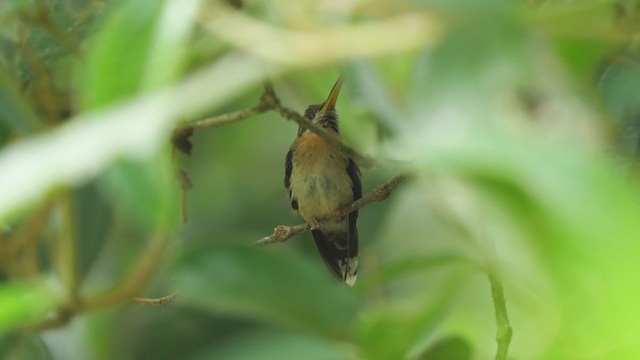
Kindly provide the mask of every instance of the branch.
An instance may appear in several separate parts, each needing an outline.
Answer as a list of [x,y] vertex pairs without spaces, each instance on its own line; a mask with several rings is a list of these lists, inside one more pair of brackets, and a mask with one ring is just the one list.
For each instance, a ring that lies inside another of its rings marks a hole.
[[195,129],[213,128],[240,121],[259,114],[272,110],[277,112],[284,118],[295,122],[300,126],[313,132],[338,149],[345,155],[353,159],[361,168],[369,168],[379,163],[376,160],[366,155],[361,154],[352,148],[348,146],[340,139],[333,136],[323,129],[288,107],[283,106],[280,100],[276,94],[270,82],[265,82],[263,92],[258,103],[253,107],[235,112],[212,117],[181,125],[174,130],[172,140],[175,147],[190,155],[191,147],[189,139]]
[[137,294],[142,291],[158,266],[169,239],[167,235],[160,232],[153,235],[139,259],[125,279],[114,288],[101,293],[69,299],[50,317],[38,322],[24,326],[25,330],[42,331],[63,326],[75,316],[82,313],[116,306],[129,301],[133,301],[139,304],[154,305],[165,305],[173,300],[175,294],[156,299],[137,298]]
[[76,312],[97,310],[114,306],[133,298],[145,287],[159,264],[169,239],[167,235],[159,232],[153,235],[147,246],[136,264],[131,271],[121,283],[114,289],[87,297],[80,300],[80,306],[76,309]]
[[[388,198],[391,193],[407,176],[403,174],[396,174],[384,183],[377,186],[365,196],[340,210],[336,215],[325,219],[320,219],[320,222],[324,222],[342,217],[356,210],[375,202],[381,202]],[[284,242],[294,236],[304,232],[310,229],[310,225],[307,223],[292,226],[280,225],[275,228],[273,234],[256,241],[257,246],[265,246],[273,243]]]
[[54,261],[54,266],[65,289],[67,298],[70,304],[74,304],[78,297],[80,282],[77,269],[77,256],[75,226],[74,221],[75,217],[73,200],[71,191],[68,190],[63,193],[59,200],[59,209],[62,218],[59,235],[55,246],[56,250]]
[[252,107],[231,113],[227,113],[220,115],[200,120],[190,123],[183,124],[175,128],[172,135],[172,142],[175,147],[187,154],[191,154],[191,144],[189,140],[195,129],[214,128],[243,120],[248,118],[274,109],[280,102],[270,85],[265,84],[265,89],[259,100],[258,104]]
[[145,298],[135,297],[133,298],[134,302],[135,302],[142,305],[163,306],[168,304],[173,301],[177,294],[173,293],[171,294],[163,297],[157,298]]

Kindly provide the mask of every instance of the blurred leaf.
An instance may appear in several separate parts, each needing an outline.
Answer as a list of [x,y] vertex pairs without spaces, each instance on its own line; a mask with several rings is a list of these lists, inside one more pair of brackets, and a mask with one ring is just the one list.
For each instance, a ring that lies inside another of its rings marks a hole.
[[101,107],[118,101],[137,93],[165,86],[176,80],[180,72],[183,60],[183,47],[190,32],[199,3],[199,0],[166,0],[150,2],[122,2],[97,35],[89,51],[87,63],[83,78],[83,104],[86,109]]
[[601,78],[599,85],[602,92],[607,110],[619,121],[624,144],[630,152],[640,154],[640,65],[631,59],[625,59],[618,63],[613,63],[606,69]]
[[343,284],[337,282],[318,266],[313,266],[308,262],[295,255],[276,254],[264,249],[223,247],[217,248],[212,247],[195,250],[182,257],[176,265],[174,272],[174,290],[180,296],[175,300],[186,305],[195,306],[225,314],[234,314],[242,317],[255,318],[339,337],[345,336],[354,316],[356,301],[350,288]]
[[[135,339],[131,342],[131,347],[120,354],[132,353],[135,359],[187,359],[196,354],[213,352],[211,350],[224,348],[228,340],[245,331],[250,326],[247,321],[215,316],[203,310],[180,306],[168,306],[159,311],[155,308],[131,308],[117,317],[117,323],[111,325],[111,336],[117,337],[113,342],[116,346],[124,339]],[[107,359],[115,359],[118,353],[111,351]],[[101,338],[104,334],[98,334]],[[162,344],[161,348],[157,344]]]
[[[531,61],[523,51],[528,44],[527,34],[520,11],[512,2],[496,1],[469,2],[465,1],[455,1],[442,4],[445,12],[450,19],[452,27],[443,41],[434,48],[423,50],[415,64],[415,71],[412,84],[407,90],[408,105],[415,121],[427,122],[430,117],[426,115],[426,110],[442,108],[444,104],[452,103],[464,110],[476,111],[482,114],[486,109],[485,97],[496,92],[502,86],[516,82],[523,77]],[[404,130],[413,131],[409,128]]]
[[[198,72],[173,88],[151,94],[106,112],[80,115],[61,126],[39,136],[22,140],[4,148],[0,155],[0,196],[3,200],[0,204],[0,219],[33,201],[55,186],[76,184],[98,174],[118,157],[128,156],[140,159],[153,153],[168,139],[171,125],[181,116],[192,114],[207,108],[218,106],[224,101],[253,85],[264,76],[260,60],[239,54],[232,54]],[[222,84],[210,91],[201,91],[212,83]],[[229,77],[229,71],[236,73],[237,77]]]
[[430,255],[407,258],[403,258],[402,260],[393,263],[385,264],[380,274],[385,281],[391,281],[417,271],[423,271],[431,268],[455,264],[459,264],[468,260],[457,254],[448,254]]
[[613,1],[585,1],[577,6],[568,6],[562,2],[549,2],[540,7],[540,11],[535,14],[536,21],[542,30],[548,34],[555,51],[559,58],[564,61],[565,69],[575,75],[578,80],[592,83],[595,70],[602,62],[602,58],[615,49],[616,43],[622,39],[621,35],[613,25],[612,19]]
[[25,332],[15,332],[0,338],[0,358],[4,360],[42,360],[51,358],[47,348],[37,334]]
[[18,86],[16,82],[0,63],[0,121],[7,127],[20,134],[27,134],[41,129],[42,125],[39,120],[36,114],[28,103],[18,90]]
[[61,300],[55,292],[49,287],[41,283],[2,283],[0,286],[0,334],[15,326],[41,320],[51,311],[55,309],[59,304]]
[[442,339],[441,339],[434,343],[429,349],[419,356],[419,359],[428,360],[468,360],[472,359],[472,352],[471,345],[463,338],[456,336],[452,336]]
[[444,166],[447,170],[471,181],[493,206],[497,207],[507,223],[515,226],[519,234],[535,247],[540,260],[552,275],[551,280],[562,304],[563,332],[551,352],[558,358],[583,357],[605,351],[614,358],[635,358],[640,352],[637,342],[625,339],[624,334],[640,332],[640,311],[634,311],[636,302],[640,302],[640,292],[635,285],[636,280],[633,275],[640,271],[636,255],[640,250],[636,235],[640,233],[640,224],[637,220],[638,195],[602,156],[560,145],[552,146],[547,143],[525,144],[522,140],[492,139],[486,135],[481,138],[469,139],[455,147],[431,148],[427,150],[431,166]]
[[605,102],[610,112],[620,120],[625,122],[634,119],[640,115],[640,63],[636,63],[631,59],[627,59],[610,65],[603,74],[599,84],[604,97]]
[[357,333],[363,358],[375,360],[384,360],[403,359],[408,357],[412,349],[424,338],[433,331],[446,314],[452,304],[452,298],[459,281],[459,276],[453,276],[434,299],[426,299],[421,308],[412,307],[400,309],[395,309],[390,306],[377,307],[362,313],[361,320],[357,325]]
[[250,360],[254,359],[269,360],[294,359],[317,360],[335,360],[347,358],[343,350],[335,343],[330,342],[326,338],[314,337],[306,334],[294,333],[270,330],[271,331],[254,331],[237,335],[221,345],[217,345],[210,350],[192,358],[193,360],[206,359],[229,360]]
[[402,121],[406,116],[392,100],[380,73],[373,66],[370,61],[361,59],[352,61],[350,69],[353,73],[353,81],[358,83],[360,91],[361,100],[378,120],[380,124],[386,132],[393,132],[403,125]]
[[100,31],[96,34],[88,51],[86,67],[84,71],[83,82],[82,101],[84,108],[89,109],[104,106],[115,102],[135,93],[140,90],[145,66],[149,59],[156,23],[161,9],[165,1],[155,1],[150,3],[140,2],[120,2],[119,6],[107,20]]
[[79,255],[79,271],[82,278],[85,275],[96,258],[102,249],[106,240],[110,234],[110,228],[113,223],[113,217],[112,210],[98,192],[95,184],[91,184],[78,188],[74,193],[75,226],[77,246]]
[[179,222],[179,185],[171,164],[170,152],[165,150],[144,161],[126,160],[120,160],[109,169],[104,178],[105,189],[116,207],[121,206],[129,218],[135,221],[144,228],[150,230],[159,228],[170,229]]

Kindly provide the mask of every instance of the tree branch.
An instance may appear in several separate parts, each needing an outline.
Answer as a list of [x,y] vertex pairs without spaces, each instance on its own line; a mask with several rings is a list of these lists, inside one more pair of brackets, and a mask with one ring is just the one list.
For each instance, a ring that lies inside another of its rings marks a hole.
[[231,113],[227,113],[189,123],[183,124],[175,128],[172,135],[172,142],[175,147],[187,154],[191,154],[191,144],[189,140],[195,129],[214,128],[243,120],[248,118],[274,109],[279,100],[273,91],[271,85],[265,84],[265,89],[259,100],[258,104],[252,107]]
[[173,293],[171,294],[163,297],[157,298],[145,298],[135,297],[133,298],[134,302],[135,302],[142,305],[163,306],[168,304],[173,301],[177,294]]
[[[393,176],[384,183],[379,185],[366,195],[360,199],[343,208],[334,216],[320,220],[320,222],[324,222],[342,217],[371,203],[384,201],[399,184],[406,179],[406,175],[402,174],[398,174]],[[284,242],[294,236],[304,232],[310,229],[310,225],[307,223],[292,226],[280,225],[275,228],[272,234],[256,241],[257,246],[265,246],[273,243]]]
[[145,287],[161,259],[169,239],[168,235],[161,233],[156,233],[150,240],[140,258],[126,278],[114,288],[101,293],[84,296],[80,295],[76,298],[71,297],[50,317],[38,322],[24,326],[28,330],[41,331],[59,327],[64,325],[74,316],[82,313],[116,306],[130,300],[140,304],[157,305],[164,305],[170,302],[175,295],[171,295],[157,299],[148,299],[135,297]]
[[284,118],[295,122],[300,126],[313,132],[338,149],[345,155],[353,159],[361,168],[369,168],[377,164],[378,161],[366,155],[361,154],[352,148],[348,146],[340,139],[333,136],[295,111],[287,107],[283,106],[279,98],[276,94],[270,82],[265,82],[263,92],[258,103],[253,107],[235,112],[212,117],[181,125],[175,129],[172,138],[173,145],[189,155],[191,146],[188,140],[195,129],[213,128],[240,121],[259,114],[272,110],[277,112]]
[[153,235],[146,247],[140,258],[126,278],[114,289],[101,293],[86,297],[80,300],[75,312],[91,311],[111,307],[131,299],[141,292],[148,282],[159,264],[169,239],[167,235],[159,232]]

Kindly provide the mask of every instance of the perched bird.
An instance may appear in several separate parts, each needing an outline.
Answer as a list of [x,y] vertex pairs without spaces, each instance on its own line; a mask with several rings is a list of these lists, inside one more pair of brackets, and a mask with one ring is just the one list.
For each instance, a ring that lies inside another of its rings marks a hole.
[[[320,255],[335,277],[351,286],[355,283],[357,276],[358,234],[356,224],[359,211],[354,211],[341,218],[335,219],[340,209],[362,197],[360,171],[354,160],[342,154],[340,150],[332,146],[315,133],[300,127],[297,136],[286,155],[284,185],[288,190],[291,207],[299,213],[311,227],[311,232]],[[319,105],[310,105],[305,112],[305,117],[334,136],[340,138],[338,114],[334,108],[344,79],[339,78],[324,103]],[[334,217],[332,221],[324,222],[320,220]]]

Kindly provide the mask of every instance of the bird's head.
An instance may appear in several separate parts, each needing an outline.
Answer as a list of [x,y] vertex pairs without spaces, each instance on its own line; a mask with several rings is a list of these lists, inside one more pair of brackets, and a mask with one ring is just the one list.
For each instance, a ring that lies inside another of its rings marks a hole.
[[338,116],[335,107],[343,82],[343,78],[341,76],[334,85],[327,99],[323,104],[311,105],[305,110],[305,117],[320,127],[332,129],[336,132],[339,132]]

